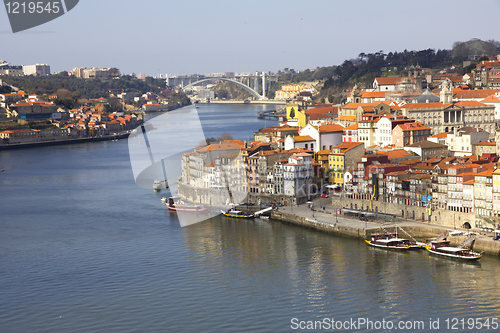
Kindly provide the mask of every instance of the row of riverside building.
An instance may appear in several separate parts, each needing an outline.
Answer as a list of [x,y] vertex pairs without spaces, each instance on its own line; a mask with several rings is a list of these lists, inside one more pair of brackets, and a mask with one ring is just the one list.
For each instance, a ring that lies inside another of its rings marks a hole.
[[103,98],[90,100],[82,100],[79,107],[67,111],[57,106],[49,100],[57,99],[56,95],[49,96],[48,100],[44,99],[36,95],[29,95],[20,90],[13,93],[0,95],[0,99],[9,104],[8,109],[14,118],[25,120],[43,120],[50,124],[47,129],[34,129],[30,128],[5,130],[0,132],[0,144],[4,145],[9,144],[29,143],[80,138],[97,137],[133,129],[142,122],[142,115],[115,113],[106,112],[107,99]]
[[449,80],[442,79],[438,88],[421,84],[419,73],[412,72],[408,77],[376,78],[372,88],[363,90],[354,85],[345,103],[338,105],[316,105],[310,108],[294,100],[286,104],[286,113],[277,126],[264,128],[254,133],[254,142],[229,141],[198,148],[182,157],[182,175],[180,183],[192,188],[203,189],[230,188],[240,193],[247,193],[264,201],[302,203],[326,189],[342,193],[342,197],[350,200],[351,205],[359,200],[359,207],[371,209],[374,202],[423,208],[430,217],[440,211],[469,214],[479,227],[483,223],[495,224],[500,214],[500,171],[496,164],[500,153],[498,125],[500,121],[500,90],[492,89],[472,90],[465,86],[451,87]]

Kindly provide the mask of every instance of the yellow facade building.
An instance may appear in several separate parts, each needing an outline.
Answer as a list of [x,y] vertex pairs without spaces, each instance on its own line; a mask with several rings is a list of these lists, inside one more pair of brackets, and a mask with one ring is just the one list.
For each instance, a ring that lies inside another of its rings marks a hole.
[[302,128],[306,126],[307,122],[307,118],[306,111],[304,110],[299,110],[299,104],[288,104],[287,103],[286,108],[287,121],[291,123],[295,121],[296,122],[298,122],[298,127]]
[[330,175],[329,179],[331,184],[343,186],[344,182],[344,173],[348,171],[352,172],[356,166],[356,162],[359,161],[365,152],[364,145],[362,142],[343,142],[332,148],[332,153],[328,156],[329,165],[329,169]]

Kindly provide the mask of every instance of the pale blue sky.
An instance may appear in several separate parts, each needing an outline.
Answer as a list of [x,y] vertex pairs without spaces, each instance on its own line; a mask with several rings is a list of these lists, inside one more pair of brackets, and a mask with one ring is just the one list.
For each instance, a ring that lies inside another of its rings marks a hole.
[[12,34],[5,9],[0,9],[0,57],[15,65],[45,63],[50,65],[52,71],[70,70],[74,67],[118,67],[124,73],[168,74],[172,75],[232,71],[236,72],[275,71],[286,67],[298,70],[341,64],[345,59],[354,58],[361,52],[419,50],[428,48],[449,49],[455,41],[464,41],[474,38],[500,40],[500,28],[498,24],[499,0],[473,2],[460,0],[448,1],[335,1],[320,0],[300,1],[289,0],[225,1],[103,0],[81,0],[75,8],[60,18],[24,32]]

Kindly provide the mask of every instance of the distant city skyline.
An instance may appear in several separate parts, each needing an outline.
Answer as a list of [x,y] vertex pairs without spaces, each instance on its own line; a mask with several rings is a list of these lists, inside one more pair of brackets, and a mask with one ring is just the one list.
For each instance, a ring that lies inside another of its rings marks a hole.
[[[346,59],[356,58],[360,53],[388,52],[429,49],[451,49],[454,42],[479,38],[483,40],[499,39],[496,14],[500,6],[497,0],[482,1],[475,11],[475,4],[462,0],[437,2],[428,0],[416,2],[384,1],[380,2],[364,1],[338,1],[318,0],[306,3],[302,1],[266,1],[240,2],[215,0],[210,2],[192,1],[149,1],[113,0],[102,2],[87,0],[79,3],[75,9],[52,21],[24,32],[13,34],[5,10],[0,10],[0,57],[13,65],[29,65],[44,63],[50,65],[52,72],[70,71],[75,67],[119,68],[122,74],[143,73],[149,76],[166,75],[208,74],[215,72],[274,72],[286,68],[301,70],[341,64]],[[472,19],[469,12],[474,11],[480,18],[480,24],[468,24]]]

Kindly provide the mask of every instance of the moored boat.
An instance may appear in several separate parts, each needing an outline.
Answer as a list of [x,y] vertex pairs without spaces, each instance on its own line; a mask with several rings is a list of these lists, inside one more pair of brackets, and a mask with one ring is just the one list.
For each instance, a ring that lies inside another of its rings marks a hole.
[[168,182],[165,180],[161,181],[157,180],[155,180],[153,184],[153,190],[156,192],[158,192],[164,189],[167,189],[168,187]]
[[[453,259],[468,261],[474,261],[479,259],[482,257],[482,253],[478,253],[473,251],[472,249],[468,249],[461,246],[455,247],[450,247],[450,241],[445,239],[437,240],[431,241],[430,245],[425,246],[428,251],[433,254],[436,255]],[[474,239],[473,238],[466,241],[473,243]]]
[[180,198],[176,197],[170,197],[169,196],[168,201],[166,197],[162,197],[161,202],[166,205],[168,209],[176,211],[202,212],[205,212],[209,210],[209,208],[204,207],[194,204],[190,204],[183,202]]
[[229,217],[240,218],[254,218],[255,216],[255,214],[242,211],[234,210],[236,209],[232,208],[225,211],[221,210],[222,214]]
[[380,238],[374,235],[373,234],[370,240],[365,240],[365,242],[371,246],[376,247],[395,250],[409,250],[410,248],[410,243],[408,239],[396,238]]

